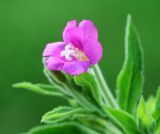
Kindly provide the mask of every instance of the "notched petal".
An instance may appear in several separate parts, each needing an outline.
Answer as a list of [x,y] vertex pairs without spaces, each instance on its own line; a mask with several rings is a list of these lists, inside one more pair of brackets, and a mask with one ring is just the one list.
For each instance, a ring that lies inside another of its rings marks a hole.
[[83,50],[83,46],[82,43],[84,40],[84,33],[82,29],[80,28],[75,28],[68,30],[65,35],[64,42],[69,43],[71,43],[74,47],[79,49],[82,50]]
[[66,32],[71,29],[74,28],[76,28],[77,24],[76,20],[72,20],[68,22],[67,23],[67,24],[64,29],[63,34],[63,40],[65,40],[66,36]]
[[84,20],[79,23],[79,27],[83,29],[84,31],[85,38],[88,38],[86,37],[90,36],[96,39],[97,41],[98,39],[98,31],[96,27],[92,21],[88,20]]

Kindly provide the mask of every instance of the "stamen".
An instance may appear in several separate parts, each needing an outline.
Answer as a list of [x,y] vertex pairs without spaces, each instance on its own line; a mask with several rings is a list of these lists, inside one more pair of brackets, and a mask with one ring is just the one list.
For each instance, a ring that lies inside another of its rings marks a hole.
[[74,56],[77,60],[82,61],[89,61],[88,57],[85,55],[85,53],[77,48],[74,48],[72,44],[68,44],[64,47],[66,48],[62,51],[61,50],[60,57],[66,57],[64,58],[68,61],[72,61]]
[[70,50],[70,48],[73,46],[71,44],[67,44],[65,47],[65,50],[61,51],[60,56],[61,57],[66,57],[64,58],[68,61],[72,61],[70,60],[74,59],[70,56],[74,56],[76,52],[74,50]]

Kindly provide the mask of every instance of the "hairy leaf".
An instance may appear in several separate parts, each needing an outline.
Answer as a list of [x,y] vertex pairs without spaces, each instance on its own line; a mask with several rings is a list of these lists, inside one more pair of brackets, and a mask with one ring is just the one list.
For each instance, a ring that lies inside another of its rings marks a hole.
[[159,118],[156,123],[156,128],[155,126],[154,134],[160,134],[160,118]]
[[85,110],[81,108],[75,108],[67,106],[63,106],[56,108],[51,111],[46,113],[42,118],[41,122],[48,123],[55,123],[67,120],[74,120],[72,119],[74,115],[80,113],[84,113],[85,115]]
[[147,108],[152,115],[155,109],[156,99],[154,96],[150,96],[149,99],[148,99],[146,104]]
[[113,108],[106,108],[106,112],[107,112],[110,119],[114,121],[112,122],[114,122],[127,134],[140,134],[140,133],[137,127],[135,119],[134,120],[133,116],[122,110]]
[[147,106],[143,97],[141,97],[137,110],[137,116],[139,120],[139,124],[142,129],[149,129],[147,130],[151,129],[150,130],[152,129],[155,122],[154,118],[152,117],[152,113],[149,111]]
[[115,125],[108,121],[100,117],[95,115],[92,113],[85,110],[81,108],[76,108],[66,106],[60,107],[56,108],[49,112],[45,114],[42,118],[42,122],[46,123],[55,124],[61,122],[68,121],[73,121],[81,123],[88,127],[92,128],[94,131],[94,129],[99,131],[97,132],[100,132],[108,134],[123,134]]
[[141,97],[140,101],[137,108],[137,114],[138,118],[144,119],[143,118],[144,116],[146,111],[146,107],[145,102],[143,97]]
[[93,76],[91,74],[87,73],[83,73],[83,74],[76,76],[74,78],[75,83],[79,86],[83,88],[85,89],[83,90],[88,90],[92,95],[95,100],[97,100],[97,102],[100,102],[101,100],[100,94],[95,80]]
[[157,91],[156,99],[155,106],[155,110],[153,114],[153,116],[157,121],[160,117],[160,86]]
[[143,69],[141,45],[137,32],[132,22],[131,17],[132,16],[128,16],[126,29],[125,42],[125,59],[123,67],[118,77],[117,82],[117,97],[119,104],[122,109],[127,111],[131,113],[135,112],[135,109],[138,101],[140,97],[142,91],[143,81]]
[[78,114],[77,114],[73,117],[76,119],[77,119],[84,124],[85,124],[85,125],[97,130],[102,133],[109,134],[124,134],[122,130],[115,125],[114,123],[109,120],[98,116],[93,114],[94,113],[88,113],[82,114],[84,113],[80,114],[82,113]]
[[22,83],[17,83],[13,85],[13,87],[18,88],[23,88],[39,94],[53,96],[63,96],[64,98],[64,94],[60,92],[62,90],[60,86],[56,86],[55,84],[55,86],[42,84],[33,84],[29,82],[20,82]]
[[74,133],[79,134],[101,134],[93,130],[75,122],[71,123],[70,122],[66,122],[64,123],[51,125],[47,125],[36,127],[32,129],[28,132],[25,134],[76,134]]

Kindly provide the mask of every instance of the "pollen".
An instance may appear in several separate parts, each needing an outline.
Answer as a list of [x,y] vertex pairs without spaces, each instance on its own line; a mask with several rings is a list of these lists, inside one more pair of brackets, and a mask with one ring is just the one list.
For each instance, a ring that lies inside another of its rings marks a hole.
[[80,61],[89,61],[88,57],[85,55],[85,53],[77,48],[75,49],[76,53],[75,58]]

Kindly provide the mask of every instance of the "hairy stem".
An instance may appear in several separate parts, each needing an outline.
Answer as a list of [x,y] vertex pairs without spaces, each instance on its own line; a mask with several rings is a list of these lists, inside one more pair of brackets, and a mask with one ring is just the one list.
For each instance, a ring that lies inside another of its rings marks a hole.
[[97,63],[95,66],[94,64],[94,66],[91,73],[94,75],[98,85],[99,85],[100,89],[101,91],[102,89],[101,93],[103,93],[102,96],[104,96],[104,99],[108,106],[114,107],[117,108],[119,107],[109,88],[106,82],[100,69]]

